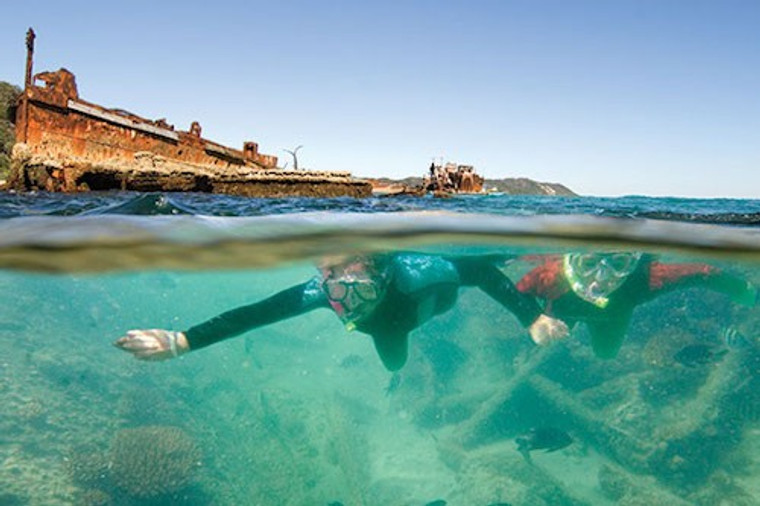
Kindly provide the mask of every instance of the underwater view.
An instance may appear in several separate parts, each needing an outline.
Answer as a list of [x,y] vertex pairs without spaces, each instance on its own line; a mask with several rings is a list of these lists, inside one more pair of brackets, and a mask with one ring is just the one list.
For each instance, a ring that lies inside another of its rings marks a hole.
[[213,195],[115,193],[82,195],[0,195],[0,505],[370,505],[428,506],[565,505],[760,505],[760,298],[760,201],[627,198],[617,199],[501,196],[379,199],[247,199]]

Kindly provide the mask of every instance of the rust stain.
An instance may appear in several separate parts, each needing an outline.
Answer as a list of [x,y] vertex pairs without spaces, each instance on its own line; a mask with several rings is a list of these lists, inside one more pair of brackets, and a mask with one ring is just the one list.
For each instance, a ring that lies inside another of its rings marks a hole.
[[[111,109],[84,100],[79,96],[75,75],[65,68],[32,74],[35,33],[30,29],[27,35],[27,74],[24,91],[17,107],[16,135],[23,148],[17,156],[16,171],[11,177],[11,186],[24,191],[33,188],[70,192],[94,189],[116,189],[184,191],[204,191],[245,194],[266,194],[267,181],[277,182],[280,186],[270,185],[276,195],[342,195],[367,196],[372,192],[369,182],[354,179],[347,173],[323,172],[309,175],[278,170],[276,156],[260,153],[257,142],[246,141],[240,150],[203,138],[201,124],[195,120],[187,131],[177,130],[165,118],[150,120],[121,109]],[[252,184],[254,189],[244,187]]]
[[484,178],[476,173],[473,166],[453,163],[448,163],[443,165],[432,163],[429,169],[429,175],[423,179],[423,187],[426,191],[435,192],[466,193],[483,193]]
[[259,153],[255,142],[246,142],[244,151],[220,145],[201,136],[201,125],[195,120],[188,131],[177,131],[163,119],[152,121],[120,109],[110,109],[82,100],[78,94],[75,75],[63,68],[54,72],[42,72],[34,75],[33,82],[25,91],[27,117],[18,121],[18,128],[26,131],[25,142],[34,153],[60,157],[72,156],[86,159],[93,163],[118,160],[131,162],[136,152],[147,151],[177,161],[217,167],[238,166],[255,170],[276,168],[277,157]]

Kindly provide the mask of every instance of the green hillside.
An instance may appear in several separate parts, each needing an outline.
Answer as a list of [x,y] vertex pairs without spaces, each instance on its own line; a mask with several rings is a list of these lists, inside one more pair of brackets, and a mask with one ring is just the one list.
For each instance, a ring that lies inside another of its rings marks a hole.
[[6,179],[9,170],[11,150],[15,141],[15,132],[13,112],[15,109],[16,100],[21,92],[20,88],[9,83],[0,81],[0,179]]

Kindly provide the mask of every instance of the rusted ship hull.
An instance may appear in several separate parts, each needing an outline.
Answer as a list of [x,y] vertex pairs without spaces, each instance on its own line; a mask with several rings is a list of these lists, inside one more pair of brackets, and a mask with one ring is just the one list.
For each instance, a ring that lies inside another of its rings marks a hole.
[[177,130],[163,119],[149,120],[119,109],[109,109],[83,100],[79,97],[74,74],[65,69],[32,75],[32,62],[34,34],[30,29],[27,39],[27,70],[25,88],[17,106],[16,135],[18,143],[14,148],[9,188],[23,191],[36,189],[57,192],[73,192],[98,190],[173,191],[197,191],[261,197],[304,196],[326,197],[341,196],[363,197],[371,195],[372,188],[369,182],[351,177],[347,172],[285,171],[278,168],[276,157],[258,152],[258,143],[245,141],[242,151],[202,138],[200,124],[194,121],[188,131]]

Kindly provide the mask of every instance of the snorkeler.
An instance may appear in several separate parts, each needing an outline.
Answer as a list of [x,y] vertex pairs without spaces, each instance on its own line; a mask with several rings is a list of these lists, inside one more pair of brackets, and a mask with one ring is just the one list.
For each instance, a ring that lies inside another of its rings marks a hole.
[[534,295],[543,301],[545,313],[568,323],[571,327],[578,322],[586,322],[591,335],[593,350],[599,358],[612,358],[616,356],[622,343],[635,307],[673,290],[692,287],[701,287],[727,295],[735,302],[747,306],[756,305],[758,296],[757,289],[748,282],[707,264],[699,263],[661,263],[649,254],[622,252],[618,253],[576,253],[549,257],[540,265],[529,272],[516,284],[521,292]]
[[566,337],[568,330],[564,322],[543,314],[535,298],[518,291],[515,286],[494,264],[491,258],[465,257],[452,258],[416,253],[392,253],[355,257],[321,265],[319,275],[306,282],[280,292],[264,300],[223,313],[184,332],[157,329],[145,330],[130,330],[114,344],[142,360],[162,360],[205,347],[248,331],[320,308],[331,308],[344,323],[349,331],[356,330],[371,336],[375,347],[385,367],[392,371],[400,369],[407,360],[409,333],[433,317],[451,309],[456,303],[459,287],[472,286],[479,288],[515,315],[537,345]]

